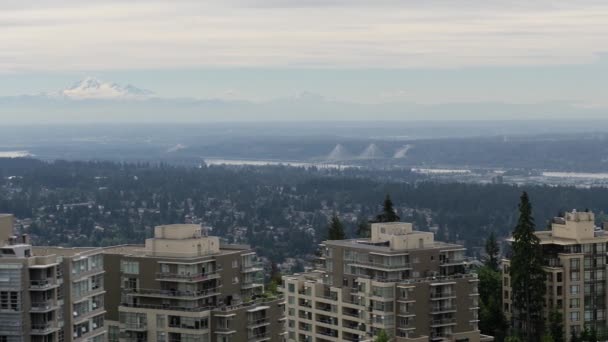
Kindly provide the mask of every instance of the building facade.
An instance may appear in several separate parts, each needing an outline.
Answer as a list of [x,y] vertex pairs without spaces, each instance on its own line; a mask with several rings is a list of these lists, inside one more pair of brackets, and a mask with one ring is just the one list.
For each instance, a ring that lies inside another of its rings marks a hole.
[[174,342],[284,341],[284,303],[282,297],[264,296],[262,268],[255,254],[248,246],[220,245],[219,238],[206,235],[199,225],[169,225],[156,227],[154,237],[146,240],[145,246],[121,246],[106,248],[104,254],[106,268],[116,271],[107,273],[108,294],[107,301],[110,341],[141,342],[145,341]]
[[[551,230],[535,232],[541,245],[546,275],[545,318],[551,310],[557,310],[562,314],[565,334],[565,338],[569,338],[573,332],[579,334],[585,329],[596,331],[600,335],[608,337],[606,310],[607,305],[606,262],[606,249],[608,241],[608,234],[595,226],[595,215],[591,212],[579,212],[575,211],[565,213],[564,217],[557,217],[552,220]],[[506,258],[503,262],[503,305],[506,316],[511,320],[515,314],[512,305],[512,292],[510,276],[510,260]]]
[[220,245],[219,238],[207,236],[199,225],[172,225],[155,227],[154,238],[147,239],[144,245],[128,245],[100,248],[32,247],[27,240],[27,236],[13,237],[13,221],[11,215],[0,215],[0,232],[3,243],[0,249],[0,342],[145,342],[259,342],[263,341],[282,342],[286,338],[283,296],[263,292],[263,270],[254,251],[247,246],[235,245]]
[[69,341],[78,342],[84,341],[97,342],[105,341],[103,273],[103,259],[100,249],[55,248],[35,248],[30,245],[27,236],[18,237],[12,236],[12,217],[3,214],[0,230],[3,235],[3,246],[0,250],[0,336],[5,341],[58,342]]
[[462,246],[434,241],[433,233],[414,231],[410,223],[372,223],[370,239],[327,241],[322,244],[317,271],[283,277],[288,321],[287,328],[289,341],[371,341],[382,329],[395,341],[492,341],[491,337],[480,335],[478,328],[478,307],[477,276],[466,271],[464,255],[465,250]]

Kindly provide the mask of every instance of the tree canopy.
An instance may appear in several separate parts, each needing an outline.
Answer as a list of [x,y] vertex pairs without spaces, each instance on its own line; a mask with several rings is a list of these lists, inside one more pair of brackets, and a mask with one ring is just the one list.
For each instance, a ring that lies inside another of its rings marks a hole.
[[524,341],[531,342],[540,340],[543,333],[543,319],[542,315],[545,290],[544,280],[545,276],[542,266],[542,258],[539,238],[534,234],[535,224],[532,215],[532,207],[527,193],[525,192],[521,195],[519,207],[519,219],[513,233],[512,255],[510,269],[512,288],[514,328],[521,332]]
[[379,222],[397,222],[401,219],[400,218],[396,213],[395,208],[394,210],[392,199],[391,201],[390,195],[387,194],[384,201],[383,205],[383,209],[381,213],[376,216],[376,221]]

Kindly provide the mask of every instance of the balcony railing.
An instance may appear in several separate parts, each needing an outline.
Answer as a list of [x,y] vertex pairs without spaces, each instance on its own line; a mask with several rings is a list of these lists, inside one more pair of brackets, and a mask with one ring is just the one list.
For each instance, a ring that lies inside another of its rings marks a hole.
[[213,288],[197,291],[181,291],[171,290],[149,289],[132,289],[123,291],[128,295],[137,296],[163,297],[176,298],[195,299],[202,298],[219,294],[219,287],[215,287],[217,288]]
[[437,299],[455,297],[457,293],[453,292],[431,292],[431,298],[433,299]]
[[50,279],[35,280],[31,280],[30,283],[30,289],[36,289],[34,290],[43,289],[47,289],[49,288],[57,285],[55,279],[50,278]]
[[433,320],[431,322],[431,326],[450,325],[455,324],[456,322],[456,318],[443,318],[445,319]]
[[247,325],[251,328],[252,327],[260,326],[269,324],[270,322],[268,318],[262,318],[254,320],[249,320]]
[[31,311],[42,312],[46,312],[57,309],[58,305],[52,300],[47,300],[49,301],[36,302],[32,302],[31,305]]
[[248,340],[248,342],[255,342],[269,339],[270,337],[268,333],[266,332],[262,333],[249,335]]
[[196,282],[209,280],[216,279],[220,277],[220,273],[223,269],[217,269],[216,271],[212,272],[192,274],[184,274],[165,272],[160,272],[156,273],[156,278],[163,281],[179,281]]
[[445,306],[438,306],[432,307],[431,312],[432,313],[439,313],[451,311],[456,311],[456,306],[454,305],[449,305]]
[[365,261],[353,261],[348,263],[352,265],[353,266],[359,267],[374,268],[378,268],[394,270],[400,270],[411,269],[412,267],[413,266],[409,263],[395,264],[389,264],[373,262]]
[[121,306],[125,307],[134,308],[150,309],[161,310],[174,311],[195,312],[199,312],[208,311],[213,309],[216,307],[210,306],[203,307],[201,306],[191,307],[181,306],[159,305],[144,304],[138,303],[121,303]]
[[31,333],[34,334],[47,334],[53,332],[56,328],[57,330],[57,326],[56,322],[47,322],[45,323],[32,323],[31,328]]

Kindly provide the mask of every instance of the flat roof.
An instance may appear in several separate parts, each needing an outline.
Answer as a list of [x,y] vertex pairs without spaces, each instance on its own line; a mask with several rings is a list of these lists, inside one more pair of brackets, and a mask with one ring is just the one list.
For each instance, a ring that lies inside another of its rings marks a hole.
[[[226,245],[221,245],[219,253],[192,256],[189,252],[188,255],[182,257],[178,256],[152,255],[147,253],[144,245],[119,245],[115,246],[103,247],[103,252],[109,254],[119,254],[127,256],[139,257],[160,258],[169,260],[171,259],[182,260],[186,259],[191,260],[195,259],[196,260],[222,255],[226,255],[238,253],[245,251],[249,251],[251,249],[245,249],[235,248],[233,245],[225,249]],[[254,254],[254,251],[246,254]]]
[[383,253],[394,255],[402,254],[405,252],[421,250],[444,249],[463,249],[464,247],[458,244],[453,244],[439,241],[435,241],[430,245],[425,246],[422,248],[416,248],[395,250],[390,248],[389,246],[383,246],[368,244],[372,239],[348,239],[346,240],[328,240],[323,242],[324,245],[330,245],[354,248],[363,249],[375,252],[376,254]]

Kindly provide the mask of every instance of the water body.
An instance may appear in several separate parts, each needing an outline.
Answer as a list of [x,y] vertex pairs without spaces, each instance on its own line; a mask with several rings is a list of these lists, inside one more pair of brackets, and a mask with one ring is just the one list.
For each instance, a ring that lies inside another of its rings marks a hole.
[[440,169],[418,168],[412,168],[411,171],[415,173],[424,174],[467,174],[471,173],[471,170],[465,169]]
[[604,180],[608,180],[608,173],[589,173],[569,172],[544,172],[541,174],[545,177],[560,178],[572,178],[589,179]]
[[341,169],[358,167],[353,165],[344,165],[332,163],[317,163],[299,162],[283,161],[261,160],[244,160],[220,159],[211,158],[207,159],[204,159],[204,163],[208,165],[220,165],[243,166],[286,166],[297,167],[310,168],[312,167],[330,169]]

